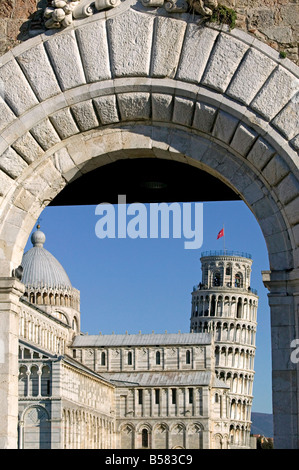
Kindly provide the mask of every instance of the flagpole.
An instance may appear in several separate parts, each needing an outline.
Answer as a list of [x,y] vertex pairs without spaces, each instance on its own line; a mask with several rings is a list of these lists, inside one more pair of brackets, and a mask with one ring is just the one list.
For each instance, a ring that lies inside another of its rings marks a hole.
[[223,237],[223,241],[224,255],[226,253],[225,244],[225,236],[224,223],[223,224],[223,235],[224,233]]

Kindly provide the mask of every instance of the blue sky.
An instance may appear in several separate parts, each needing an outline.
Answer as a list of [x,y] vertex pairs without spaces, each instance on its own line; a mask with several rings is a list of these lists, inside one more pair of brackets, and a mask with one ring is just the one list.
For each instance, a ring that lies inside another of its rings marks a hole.
[[[139,333],[161,333],[189,332],[192,288],[201,281],[200,255],[202,251],[223,250],[223,239],[217,240],[217,235],[224,223],[225,229],[225,248],[250,253],[253,259],[251,286],[258,290],[259,300],[256,346],[253,411],[268,413],[272,413],[271,392],[271,361],[270,316],[266,289],[263,285],[261,271],[269,269],[269,264],[266,246],[262,233],[254,216],[242,201],[232,202],[211,202],[203,204],[203,243],[200,249],[184,249],[184,238],[176,239],[171,236],[167,239],[152,239],[110,238],[100,239],[96,236],[95,229],[99,216],[95,214],[95,206],[47,207],[41,215],[40,225],[46,236],[45,248],[51,252],[62,264],[69,276],[73,286],[81,291],[81,332],[92,334],[110,334]],[[32,247],[29,239],[25,251]]]

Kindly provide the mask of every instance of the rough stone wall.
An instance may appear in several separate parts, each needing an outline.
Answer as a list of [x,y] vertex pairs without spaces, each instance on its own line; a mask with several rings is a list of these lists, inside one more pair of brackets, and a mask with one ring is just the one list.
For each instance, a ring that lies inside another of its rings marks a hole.
[[220,0],[221,3],[235,10],[237,14],[237,19],[236,26],[240,29],[244,30],[253,35],[275,49],[287,53],[288,58],[298,64],[299,54],[298,48],[299,30],[299,0]]
[[[299,0],[221,0],[220,3],[234,9],[237,14],[237,27],[252,34],[275,49],[286,53],[288,58],[299,65],[298,37],[299,25]],[[29,36],[30,22],[38,17],[37,10],[47,5],[47,0],[0,0],[0,55],[2,55],[20,42],[26,40]]]
[[2,55],[19,43],[19,42],[28,38],[28,34],[30,19],[37,9],[38,0],[0,0],[0,55]]

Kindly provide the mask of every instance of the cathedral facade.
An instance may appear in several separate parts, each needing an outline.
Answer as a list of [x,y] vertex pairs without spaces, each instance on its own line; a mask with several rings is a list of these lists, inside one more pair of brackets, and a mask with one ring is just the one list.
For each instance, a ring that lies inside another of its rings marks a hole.
[[22,280],[26,289],[21,301],[22,306],[19,322],[19,404],[18,447],[24,449],[182,449],[251,448],[253,443],[250,433],[255,344],[257,295],[250,286],[251,256],[229,252],[206,253],[201,257],[203,274],[201,283],[193,288],[190,333],[103,335],[83,335],[80,329],[80,292],[74,288],[61,264],[44,248],[45,236],[39,227],[31,236],[33,247],[24,254],[22,264],[23,269]]

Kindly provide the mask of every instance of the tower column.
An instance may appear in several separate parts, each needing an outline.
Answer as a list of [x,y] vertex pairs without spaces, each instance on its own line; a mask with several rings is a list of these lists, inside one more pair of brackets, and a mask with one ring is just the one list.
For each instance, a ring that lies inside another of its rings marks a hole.
[[[248,287],[250,279],[248,275],[251,271],[252,259],[250,254],[237,252],[216,251],[203,253],[201,258],[202,268],[202,280],[197,289],[193,290],[194,298],[200,297],[204,299],[204,317],[205,330],[212,332],[216,325],[215,338],[215,367],[218,374],[229,377],[231,384],[228,393],[232,406],[232,428],[241,430],[246,425],[250,430],[250,415],[245,420],[243,405],[245,399],[251,398],[245,387],[245,376],[248,372],[248,360],[247,356],[248,342],[247,332],[243,327],[243,322],[247,327],[255,329],[256,325],[252,315],[248,316],[248,308],[249,303],[257,305],[258,300],[257,291]],[[247,446],[244,439],[239,438],[229,444],[230,448],[242,447]],[[253,344],[250,349],[255,353],[255,348]]]
[[17,278],[0,278],[0,449],[13,449],[17,448],[17,432],[18,410],[18,345],[19,323],[19,300],[25,289],[23,284]]

